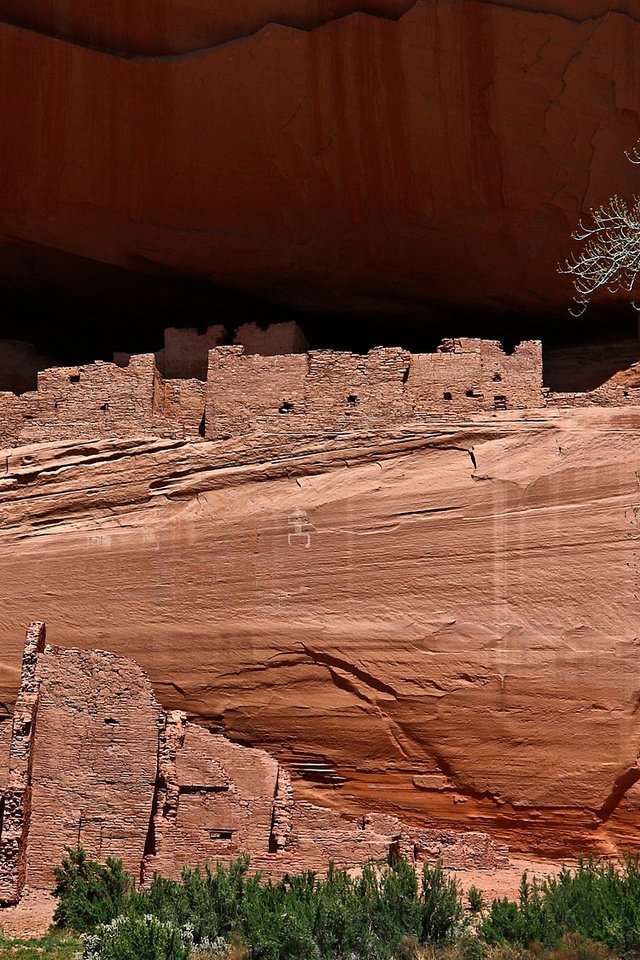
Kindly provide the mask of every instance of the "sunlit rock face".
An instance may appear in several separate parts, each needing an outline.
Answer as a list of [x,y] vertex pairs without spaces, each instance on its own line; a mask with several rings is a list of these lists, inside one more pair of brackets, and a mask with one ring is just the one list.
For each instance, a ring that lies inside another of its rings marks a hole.
[[18,691],[22,628],[35,606],[49,622],[51,642],[106,648],[134,658],[147,670],[164,707],[181,709],[238,742],[270,750],[295,773],[301,797],[356,814],[372,809],[431,826],[480,829],[520,850],[567,854],[597,848],[612,851],[637,844],[640,802],[637,791],[639,728],[637,515],[640,420],[637,408],[548,409],[480,415],[461,424],[397,425],[385,430],[277,439],[271,432],[223,441],[161,439],[46,443],[4,451],[0,495],[0,579],[2,587],[0,698],[9,711]]
[[15,239],[29,243],[22,256],[36,276],[39,256],[55,250],[141,271],[174,271],[314,309],[418,309],[427,301],[496,309],[564,310],[571,293],[570,283],[555,273],[580,214],[612,193],[633,194],[639,173],[624,156],[640,135],[640,28],[631,3],[583,2],[560,0],[543,4],[393,0],[280,1],[146,0],[108,4],[70,0],[0,0],[0,151],[3,173],[0,185],[0,230],[15,246],[0,263],[0,277],[26,269],[16,261]]

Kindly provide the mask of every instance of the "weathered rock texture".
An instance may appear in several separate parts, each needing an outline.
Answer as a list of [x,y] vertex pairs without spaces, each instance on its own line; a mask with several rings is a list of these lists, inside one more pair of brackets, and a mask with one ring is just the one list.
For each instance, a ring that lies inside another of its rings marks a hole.
[[[442,829],[464,826],[487,831],[521,850],[565,853],[636,846],[640,813],[637,641],[640,409],[637,405],[577,408],[548,404],[534,409],[431,414],[420,422],[354,420],[352,427],[298,433],[266,427],[222,440],[159,438],[99,439],[99,424],[86,418],[66,440],[3,450],[0,483],[0,578],[3,600],[0,628],[0,698],[8,712],[17,695],[21,647],[16,639],[37,598],[57,643],[104,647],[134,658],[148,671],[165,708],[181,709],[233,740],[270,750],[291,769],[302,798],[361,815],[366,808]],[[393,361],[394,377],[405,364],[400,353]],[[231,349],[223,354],[234,365],[240,360]]]
[[630,196],[637,190],[637,170],[623,156],[640,135],[640,27],[634,0],[565,0],[309,0],[145,0],[134,5],[128,0],[0,0],[1,130],[0,234],[13,241],[0,271],[23,273],[24,263],[52,249],[138,270],[186,273],[295,304],[314,307],[418,309],[425,299],[474,306],[565,310],[571,291],[569,280],[556,274],[580,215],[615,192]]
[[22,681],[11,733],[8,783],[2,796],[3,816],[0,832],[0,903],[17,902],[24,888],[50,890],[54,881],[53,868],[60,863],[67,847],[81,846],[94,858],[118,857],[132,874],[146,881],[156,874],[179,878],[182,866],[229,861],[244,851],[253,855],[253,866],[275,875],[291,869],[326,869],[330,859],[349,868],[401,852],[414,863],[437,858],[450,868],[506,866],[506,852],[480,833],[457,834],[408,830],[396,818],[372,815],[357,822],[295,799],[286,772],[265,752],[240,746],[187,722],[182,712],[163,713],[142,670],[131,661],[100,651],[61,650],[47,646],[42,622],[29,628],[23,661]]

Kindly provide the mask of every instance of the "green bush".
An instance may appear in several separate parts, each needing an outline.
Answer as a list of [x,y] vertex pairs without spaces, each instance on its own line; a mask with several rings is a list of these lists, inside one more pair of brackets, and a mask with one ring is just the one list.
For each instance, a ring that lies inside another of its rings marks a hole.
[[469,909],[473,914],[477,914],[483,911],[485,904],[484,897],[481,891],[473,884],[469,889],[467,895]]
[[580,861],[574,873],[564,868],[558,875],[530,884],[524,874],[517,903],[506,899],[494,901],[479,927],[480,936],[489,944],[510,943],[525,946],[536,943],[548,948],[559,945],[567,935],[576,934],[588,941],[604,945],[620,955],[640,951],[640,862],[637,857],[629,857],[621,869],[610,863],[594,859]]
[[[58,923],[83,931],[95,929],[95,937],[87,939],[86,960],[129,960],[137,949],[136,960],[182,960],[184,948],[216,956],[228,943],[245,944],[253,960],[393,960],[399,955],[408,956],[422,946],[449,943],[463,927],[463,909],[458,886],[438,867],[425,867],[420,883],[412,866],[402,859],[385,866],[366,865],[356,878],[331,864],[324,879],[311,872],[286,876],[276,883],[248,873],[249,859],[243,856],[230,866],[184,871],[180,882],[156,878],[145,892],[134,893],[126,873],[111,862],[101,868],[76,851],[64,859],[56,889],[60,901],[56,915]],[[108,923],[117,913],[123,915],[113,923]]]
[[82,960],[188,960],[191,952],[191,944],[187,936],[172,924],[150,916],[143,917],[119,916],[108,924],[100,925],[94,934],[86,934],[84,938],[84,949],[81,955]]
[[133,889],[133,880],[118,860],[107,859],[105,866],[89,859],[82,847],[75,850],[68,849],[60,867],[55,869],[56,885],[53,892],[60,899],[53,917],[56,925],[82,932],[92,930],[99,924],[108,923],[124,911],[128,897]]

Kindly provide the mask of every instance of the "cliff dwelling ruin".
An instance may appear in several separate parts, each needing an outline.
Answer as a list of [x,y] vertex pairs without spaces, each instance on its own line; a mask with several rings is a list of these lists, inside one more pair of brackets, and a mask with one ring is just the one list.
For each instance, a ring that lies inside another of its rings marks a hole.
[[[640,372],[634,369],[615,375],[593,391],[562,393],[543,388],[541,343],[525,341],[508,356],[497,342],[469,339],[446,340],[434,354],[413,354],[399,348],[377,348],[364,356],[325,350],[274,355],[257,352],[247,354],[242,345],[209,348],[209,337],[174,332],[159,355],[117,356],[117,362],[41,370],[36,391],[19,394],[0,392],[0,444],[7,446],[84,436],[103,437],[152,436],[210,440],[258,432],[285,435],[387,427],[437,417],[455,420],[485,412],[515,412],[554,407],[613,406],[637,405],[640,401]],[[206,380],[186,375],[199,373],[207,358]],[[296,330],[281,332],[293,342]],[[254,345],[260,334],[251,330]],[[181,375],[173,380],[167,372]]]
[[507,865],[507,851],[480,832],[459,833],[407,826],[395,817],[367,814],[354,820],[295,798],[288,774],[269,753],[236,744],[186,720],[184,712],[161,710],[145,673],[133,662],[103,651],[62,649],[46,645],[44,623],[32,623],[27,632],[20,688],[12,721],[0,724],[2,775],[0,842],[0,905],[17,904],[24,889],[50,891],[54,882],[53,868],[60,863],[67,847],[82,846],[94,859],[119,858],[141,885],[157,875],[179,879],[182,866],[228,863],[244,852],[251,854],[252,868],[273,876],[309,869],[325,871],[330,861],[348,867],[401,854],[414,863],[442,861],[446,867],[488,869]]

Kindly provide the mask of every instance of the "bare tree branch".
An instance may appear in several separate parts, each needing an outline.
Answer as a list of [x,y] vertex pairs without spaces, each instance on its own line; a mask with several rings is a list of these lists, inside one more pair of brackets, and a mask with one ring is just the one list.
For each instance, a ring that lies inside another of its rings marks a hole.
[[[574,307],[569,311],[575,316],[580,316],[586,309],[593,295],[602,288],[613,294],[632,291],[636,285],[640,271],[640,197],[634,197],[631,204],[618,196],[614,196],[603,206],[593,209],[588,223],[580,222],[572,238],[584,243],[581,252],[573,255],[557,268],[560,273],[572,275],[575,292]],[[626,154],[631,163],[640,164],[640,144]]]

